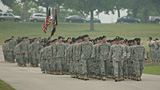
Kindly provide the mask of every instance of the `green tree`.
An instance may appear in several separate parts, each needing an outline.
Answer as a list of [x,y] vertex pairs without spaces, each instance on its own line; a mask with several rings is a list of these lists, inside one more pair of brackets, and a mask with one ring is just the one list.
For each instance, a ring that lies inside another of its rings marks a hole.
[[[64,4],[67,8],[72,9],[70,10],[75,9],[77,11],[83,13],[81,14],[85,14],[89,15],[90,13],[90,30],[93,31],[94,31],[94,21],[93,23],[94,15],[94,11],[97,10],[97,13],[104,11],[104,7],[105,8],[109,6],[108,2],[106,2],[111,0],[66,0]],[[106,12],[108,10],[106,9],[105,9]]]

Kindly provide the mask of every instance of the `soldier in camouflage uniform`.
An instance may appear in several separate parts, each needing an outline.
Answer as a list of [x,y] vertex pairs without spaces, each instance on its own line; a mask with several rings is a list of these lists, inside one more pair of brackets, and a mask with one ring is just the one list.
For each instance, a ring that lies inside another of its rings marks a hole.
[[32,60],[33,54],[33,44],[32,46],[33,42],[31,40],[28,48],[28,63],[27,61],[28,65],[30,63],[32,66],[33,64]]
[[134,58],[134,64],[133,62],[134,66],[134,69],[135,75],[134,79],[138,81],[141,81],[142,72],[144,68],[143,65],[143,61],[147,59],[146,52],[144,46],[140,45],[140,43],[141,39],[139,38],[138,38],[134,40],[133,52]]
[[67,75],[69,75],[69,69],[70,65],[69,56],[69,49],[71,42],[71,38],[69,36],[67,39],[67,43],[65,45],[65,54],[66,66],[66,70],[65,70]]
[[17,44],[14,49],[15,58],[17,63],[18,63],[18,67],[20,64],[20,59],[22,59],[22,56],[20,52],[20,44]]
[[39,54],[40,50],[39,52],[40,45],[38,41],[37,42],[37,38],[34,38],[33,41],[34,41],[32,45],[32,52],[33,50],[32,61],[31,66],[36,67],[38,67],[39,58]]
[[114,72],[115,81],[117,81],[115,82],[123,80],[122,74],[123,76],[122,69],[122,60],[124,60],[124,58],[126,55],[125,49],[123,45],[120,44],[120,37],[116,37],[115,39],[115,43],[117,44],[112,45],[110,50],[109,59],[110,60],[114,61],[113,62]]
[[22,41],[20,44],[20,49],[22,57],[22,59],[20,59],[20,66],[26,66],[26,63],[28,59],[28,50],[29,44],[27,40],[26,41],[26,37],[24,37],[23,36]]
[[92,51],[93,47],[92,43],[90,42],[88,38],[90,36],[87,35],[85,35],[83,36],[84,42],[81,43],[81,60],[82,70],[81,77],[85,80],[89,80],[88,75],[88,60],[92,59],[91,58]]
[[64,60],[65,56],[64,58],[65,54],[65,45],[62,41],[62,38],[64,37],[60,36],[58,38],[58,42],[56,44],[56,54],[57,68],[57,72],[61,75],[62,75],[64,70],[65,70],[64,66],[65,62],[65,58]]
[[46,69],[46,65],[47,55],[47,49],[46,44],[42,45],[45,47],[42,49],[41,48],[40,55],[40,66],[42,73],[45,73]]
[[123,76],[125,79],[128,78],[128,64],[127,63],[130,56],[130,54],[129,47],[124,43],[124,39],[122,38],[120,38],[120,44],[124,46],[125,48],[126,56],[123,61],[122,63],[123,71]]
[[10,41],[9,42],[9,52],[11,53],[10,56],[10,62],[15,62],[14,59],[15,59],[14,50],[15,47],[17,43],[14,39],[14,36],[12,36]]
[[7,42],[9,41],[5,40],[4,45],[3,43],[2,47],[4,58],[4,60],[7,61],[7,49],[6,45],[7,47]]
[[56,47],[55,42],[56,44],[56,39],[52,40],[51,50],[52,52],[52,57],[50,61],[50,68],[51,74],[55,74],[56,75],[57,74],[56,69]]
[[106,76],[107,78],[109,71],[108,73],[109,69],[108,71],[109,67],[108,69],[109,65],[109,63],[108,65],[109,61],[108,58],[110,50],[111,45],[107,42],[106,41],[106,36],[103,36],[102,41],[103,42],[99,44],[99,48],[100,62],[100,70],[101,74],[99,75],[101,75],[101,79],[104,80],[106,80]]
[[157,52],[156,54],[157,48],[156,42],[151,42],[150,40],[149,45],[150,55],[152,62],[156,62]]

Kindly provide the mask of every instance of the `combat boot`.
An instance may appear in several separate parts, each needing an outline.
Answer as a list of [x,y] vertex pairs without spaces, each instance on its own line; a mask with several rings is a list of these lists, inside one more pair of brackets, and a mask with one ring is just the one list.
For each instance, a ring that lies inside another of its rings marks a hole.
[[124,77],[120,77],[119,79],[120,81],[124,81]]
[[103,75],[101,79],[104,81],[106,80],[106,77],[104,76]]
[[119,78],[115,78],[115,82],[118,82],[119,80]]
[[102,77],[98,76],[97,75],[97,79],[100,79]]
[[137,81],[141,81],[141,78],[139,77],[137,77]]
[[61,72],[59,72],[59,75],[63,75],[63,73]]
[[84,80],[86,80],[84,81],[89,80],[88,76],[86,75],[84,75]]

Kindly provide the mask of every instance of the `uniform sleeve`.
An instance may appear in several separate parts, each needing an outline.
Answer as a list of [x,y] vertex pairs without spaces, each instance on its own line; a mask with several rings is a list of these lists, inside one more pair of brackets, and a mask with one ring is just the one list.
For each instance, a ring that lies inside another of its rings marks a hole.
[[108,60],[112,60],[111,59],[113,52],[113,47],[111,46],[108,58]]

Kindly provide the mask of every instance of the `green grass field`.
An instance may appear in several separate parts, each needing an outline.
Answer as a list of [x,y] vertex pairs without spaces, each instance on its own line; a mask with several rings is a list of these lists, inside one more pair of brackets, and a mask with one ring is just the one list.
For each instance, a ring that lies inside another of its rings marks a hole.
[[145,65],[144,67],[144,69],[143,73],[148,74],[160,75],[160,64],[153,64],[149,65]]
[[[87,34],[89,34],[91,38],[99,37],[100,36],[105,35],[109,38],[107,39],[112,39],[117,36],[120,36],[125,38],[132,39],[136,37],[138,37],[142,38],[143,44],[146,45],[147,45],[147,40],[149,36],[151,36],[155,38],[160,38],[160,25],[158,24],[95,24],[95,31],[89,31],[90,25],[89,23],[82,24],[84,23],[59,23],[58,30],[54,37],[52,38],[57,38],[58,34],[59,35],[66,37],[76,37],[80,35]],[[10,38],[12,35],[16,37],[14,38],[25,36],[32,37],[30,38],[37,37],[46,37],[50,36],[50,28],[48,28],[47,34],[44,34],[44,33],[41,28],[43,23],[35,23],[29,22],[25,23],[21,22],[0,22],[0,44],[3,44],[3,41],[6,39]]]
[[0,82],[0,90],[16,90],[14,89],[3,81],[1,79]]

